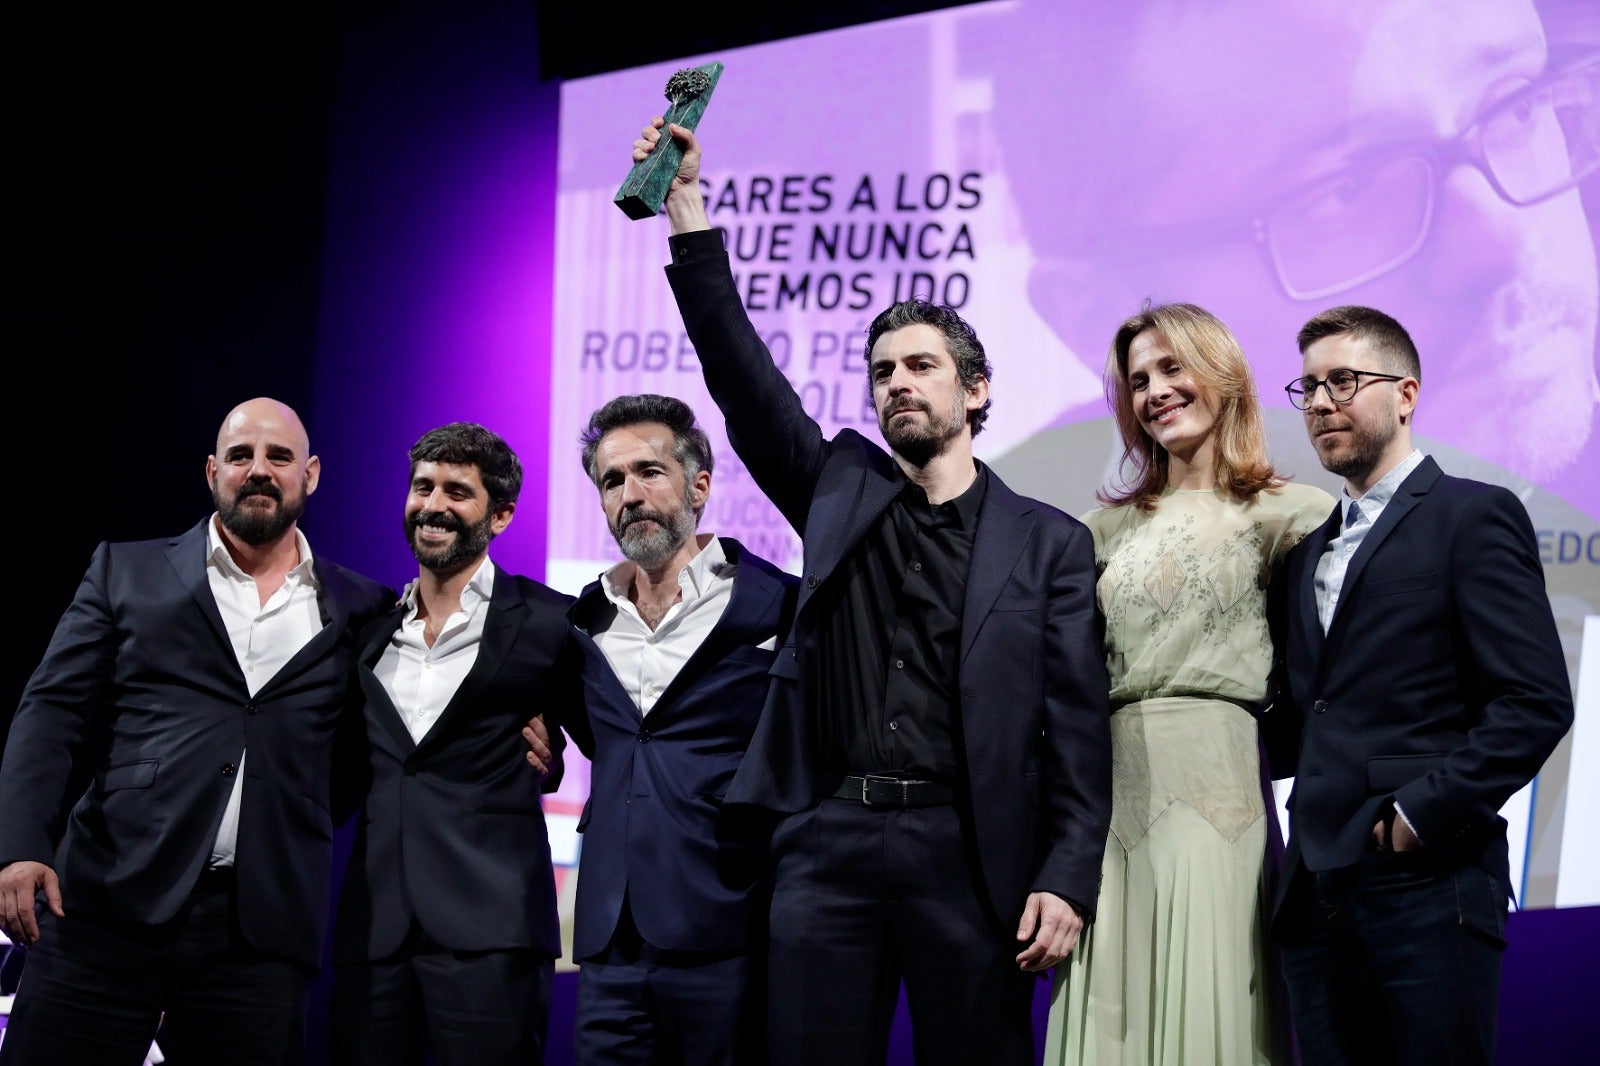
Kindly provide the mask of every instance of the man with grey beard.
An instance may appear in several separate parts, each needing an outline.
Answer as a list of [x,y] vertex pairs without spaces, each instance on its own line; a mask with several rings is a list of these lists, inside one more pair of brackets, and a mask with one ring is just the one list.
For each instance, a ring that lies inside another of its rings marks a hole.
[[301,1058],[306,990],[320,960],[331,862],[330,776],[335,725],[345,704],[354,657],[347,635],[394,601],[394,592],[314,555],[297,524],[321,472],[299,417],[283,403],[258,397],[230,411],[205,466],[216,514],[174,539],[101,545],[21,699],[0,771],[0,929],[31,949],[0,1053],[5,1063],[142,1062],[157,1031],[166,1062],[286,1063]]
[[538,776],[528,769],[521,731],[530,713],[547,717],[554,740],[546,789],[560,783],[560,725],[587,746],[578,685],[580,658],[566,617],[571,598],[497,567],[488,557],[489,544],[512,523],[522,479],[521,463],[502,437],[475,423],[452,423],[425,433],[412,448],[403,529],[420,569],[397,606],[359,636],[357,678],[364,711],[364,765],[370,777],[336,923],[333,1058],[337,1063],[419,1064],[430,1047],[438,1061],[489,1064],[543,1063],[554,962],[561,952],[554,877]]
[[581,437],[583,465],[599,491],[605,518],[625,558],[584,589],[572,611],[585,657],[585,695],[594,742],[591,794],[579,827],[584,833],[577,892],[573,957],[580,963],[576,1043],[577,1062],[585,1064],[665,1063],[730,1064],[763,1060],[765,892],[762,882],[769,826],[763,817],[722,804],[760,719],[776,649],[793,611],[798,582],[730,539],[696,532],[711,489],[714,458],[709,442],[686,403],[668,396],[640,395],[615,398],[594,413]]

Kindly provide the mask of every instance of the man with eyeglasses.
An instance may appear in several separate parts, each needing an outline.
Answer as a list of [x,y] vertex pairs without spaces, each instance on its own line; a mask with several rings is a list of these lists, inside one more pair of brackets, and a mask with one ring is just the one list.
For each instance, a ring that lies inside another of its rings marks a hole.
[[[1259,361],[1321,304],[1377,302],[1403,319],[1435,362],[1430,408],[1450,415],[1430,425],[1431,438],[1477,460],[1483,477],[1537,483],[1592,516],[1600,513],[1600,481],[1585,474],[1600,458],[1597,430],[1595,239],[1579,191],[1600,192],[1600,55],[1556,42],[1593,35],[1592,3],[1490,0],[1226,0],[1212,4],[1143,3],[1072,19],[1047,17],[1040,4],[1021,4],[1006,63],[996,71],[994,120],[1035,260],[1028,285],[1034,306],[1075,352],[1090,358],[1104,347],[1107,328],[1148,297],[1192,300],[1220,314]],[[1012,484],[1061,505],[1058,454],[1085,444],[1071,424],[1102,414],[1098,396],[995,465]],[[1290,412],[1278,406],[1266,412],[1275,455],[1293,469],[1301,432]]]
[[1422,374],[1415,344],[1397,320],[1370,308],[1345,305],[1314,316],[1298,333],[1304,375],[1286,387],[1324,468],[1345,480],[1339,509],[1290,553],[1274,592],[1282,658],[1277,700],[1262,722],[1274,777],[1296,776],[1286,854],[1274,911],[1300,1051],[1306,1064],[1394,1062],[1492,1063],[1509,882],[1506,823],[1497,810],[1536,774],[1574,720],[1571,694],[1531,523],[1519,499],[1505,488],[1449,476],[1411,444]]

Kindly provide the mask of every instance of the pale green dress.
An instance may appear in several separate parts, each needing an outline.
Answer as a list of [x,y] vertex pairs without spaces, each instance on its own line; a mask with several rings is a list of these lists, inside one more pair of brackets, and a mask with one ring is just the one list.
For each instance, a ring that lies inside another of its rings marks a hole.
[[1335,501],[1319,488],[1290,484],[1243,505],[1212,492],[1168,491],[1150,513],[1131,506],[1098,509],[1084,517],[1095,538],[1098,601],[1105,616],[1112,707],[1113,813],[1096,916],[1067,962],[1056,968],[1044,1061],[1049,1066],[1061,1064],[1244,1064],[1288,1061],[1265,938],[1264,861],[1270,811],[1261,784],[1255,711],[1265,702],[1272,657],[1264,600],[1270,573],[1293,544],[1328,518]]

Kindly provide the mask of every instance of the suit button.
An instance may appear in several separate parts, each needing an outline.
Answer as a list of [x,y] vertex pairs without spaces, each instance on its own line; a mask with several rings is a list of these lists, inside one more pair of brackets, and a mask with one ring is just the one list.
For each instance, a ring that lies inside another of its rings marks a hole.
[[236,768],[234,764],[228,763],[223,766],[221,770],[222,775],[226,777],[230,777],[234,775],[236,771]]
[[807,585],[811,588],[816,588],[818,584],[818,577],[814,574],[812,574],[807,577]]
[[255,702],[251,702],[246,705],[247,714],[251,715],[255,715],[259,712],[259,708]]
[[644,729],[640,729],[636,734],[636,738],[639,743],[646,743],[650,741],[651,736],[648,730]]
[[1318,714],[1325,713],[1328,707],[1327,701],[1319,699],[1314,702],[1313,707],[1313,711]]
[[417,772],[417,768],[414,764],[406,763],[404,766],[404,772],[406,776],[415,776]]

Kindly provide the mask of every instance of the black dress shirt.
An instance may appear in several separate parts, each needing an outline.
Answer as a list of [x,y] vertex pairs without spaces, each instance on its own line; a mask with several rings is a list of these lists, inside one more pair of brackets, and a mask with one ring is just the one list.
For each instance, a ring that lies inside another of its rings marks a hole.
[[881,774],[954,782],[962,778],[958,766],[958,664],[963,607],[977,521],[988,483],[988,470],[978,462],[975,482],[956,499],[935,507],[920,487],[907,479],[891,505],[817,595],[825,600],[815,605],[825,620],[819,627],[819,737],[828,775]]

